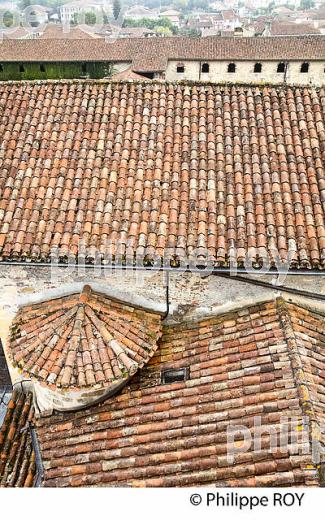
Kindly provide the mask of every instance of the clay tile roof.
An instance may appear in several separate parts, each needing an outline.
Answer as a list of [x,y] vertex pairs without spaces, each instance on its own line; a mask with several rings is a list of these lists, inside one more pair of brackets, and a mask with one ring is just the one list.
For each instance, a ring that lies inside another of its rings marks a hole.
[[32,402],[32,393],[25,394],[19,390],[15,389],[8,404],[6,414],[2,425],[0,428],[0,487],[32,487],[33,485],[36,473],[35,456],[29,431],[28,424],[33,421],[34,413]]
[[320,34],[320,30],[307,23],[296,23],[284,22],[275,20],[271,22],[270,30],[270,34],[275,36],[282,35],[307,35]]
[[98,38],[99,36],[81,29],[80,27],[69,27],[69,32],[63,32],[62,26],[55,24],[47,24],[44,31],[40,36],[40,39],[59,39],[78,40],[83,39],[87,40],[89,39]]
[[9,350],[13,363],[23,370],[25,375],[51,386],[67,388],[103,387],[108,388],[130,377],[151,358],[157,347],[157,342],[160,336],[160,328],[161,316],[114,301],[98,293],[92,292],[90,286],[85,286],[81,294],[77,294],[21,308],[13,323]]
[[111,77],[111,79],[115,81],[128,80],[149,80],[143,76],[134,72],[131,68],[132,67],[130,67],[125,70],[118,72],[114,73]]
[[31,61],[49,62],[54,61],[96,61],[131,62],[134,72],[157,72],[166,70],[168,60],[189,60],[193,59],[220,60],[269,60],[272,56],[272,60],[309,59],[323,60],[325,53],[325,36],[269,37],[244,37],[240,39],[240,46],[236,37],[225,38],[213,36],[203,38],[181,37],[153,38],[133,38],[127,39],[121,38],[114,42],[107,42],[103,39],[50,39],[4,40],[1,46],[1,62],[14,61],[26,62]]
[[70,255],[78,256],[80,241],[86,249],[88,262],[94,260],[93,248],[105,260],[114,259],[120,252],[131,251],[149,262],[157,256],[176,261],[180,258],[210,258],[216,267],[236,263],[241,266],[248,257],[254,265],[264,260],[290,262],[291,266],[321,268],[325,266],[325,182],[324,159],[325,136],[324,117],[325,89],[282,87],[256,87],[144,82],[49,81],[49,82],[0,83],[0,259],[49,261],[52,250],[56,248],[62,261]]
[[[306,433],[297,435],[297,427],[293,422],[295,447],[278,445],[278,449],[270,449],[270,439],[263,438],[261,450],[256,450],[253,443],[241,452],[235,452],[233,460],[229,457],[229,428],[247,427],[253,438],[257,427],[255,419],[277,431],[281,422],[287,417],[300,421],[308,415],[311,426],[307,439],[315,441],[324,425],[324,359],[325,337],[324,316],[296,305],[289,305],[282,300],[260,303],[221,315],[165,327],[161,342],[161,350],[156,353],[151,364],[141,370],[141,384],[132,381],[126,390],[97,406],[82,412],[59,414],[37,420],[37,428],[45,469],[45,486],[171,486],[175,487],[213,485],[231,487],[319,485],[319,477],[311,449],[306,450]],[[161,371],[172,368],[177,369],[189,367],[189,380],[165,384],[161,379]]]

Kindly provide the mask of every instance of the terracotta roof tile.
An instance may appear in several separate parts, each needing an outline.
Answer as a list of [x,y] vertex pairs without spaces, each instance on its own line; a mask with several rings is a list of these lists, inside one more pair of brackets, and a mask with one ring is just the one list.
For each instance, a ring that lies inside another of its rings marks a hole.
[[35,456],[28,427],[28,423],[33,420],[34,413],[32,403],[32,393],[25,394],[16,389],[13,393],[8,405],[4,421],[0,429],[0,487],[32,487],[34,482],[36,471],[35,460]]
[[130,67],[125,70],[112,74],[111,79],[115,81],[126,80],[145,80],[149,81],[148,79],[141,75],[136,73]]
[[216,36],[211,36],[206,38],[178,37],[156,38],[134,38],[126,39],[122,38],[112,43],[107,42],[102,39],[50,39],[4,40],[1,47],[1,61],[39,61],[43,62],[60,60],[61,61],[94,61],[131,62],[134,72],[149,71],[157,72],[166,70],[167,60],[178,59],[184,60],[191,59],[218,60],[267,60],[271,58],[275,60],[302,59],[324,59],[325,51],[325,36],[273,37],[242,37],[238,46],[238,38],[234,37],[225,38]]
[[195,254],[203,258],[208,252],[216,266],[226,266],[232,261],[241,265],[248,253],[253,264],[259,264],[267,254],[273,264],[275,247],[284,262],[292,250],[291,266],[320,268],[325,266],[325,185],[324,162],[325,138],[324,119],[325,89],[277,87],[251,87],[149,82],[137,83],[83,81],[0,83],[0,137],[2,144],[0,155],[0,259],[49,260],[52,248],[58,247],[63,260],[68,255],[78,255],[79,239],[88,250],[87,257],[90,262],[95,258],[89,248],[96,248],[100,255],[114,257],[131,249],[149,260],[156,255],[175,259]]
[[[294,417],[301,422],[303,416],[310,415],[312,427],[309,438],[316,439],[324,420],[324,355],[324,317],[295,305],[287,305],[283,300],[259,304],[223,315],[194,322],[165,327],[159,348],[151,360],[121,393],[90,409],[38,419],[37,428],[45,469],[45,486],[195,486],[199,485],[236,486],[319,486],[319,476],[310,451],[307,455],[302,436],[297,438],[296,451],[289,448],[270,451],[268,434],[263,437],[260,451],[249,448],[244,452],[235,453],[233,462],[227,458],[227,427],[232,426],[246,426],[253,435],[255,417],[259,417],[262,425],[278,428],[284,417]],[[188,380],[166,384],[161,381],[161,370],[178,369],[189,366],[190,376]]]
[[272,36],[287,35],[287,36],[294,35],[315,35],[320,34],[320,29],[316,28],[311,24],[307,23],[298,23],[281,21],[277,20],[273,20],[270,26],[269,31]]
[[73,295],[21,308],[13,322],[9,353],[14,363],[23,371],[25,375],[51,387],[75,388],[96,387],[109,387],[131,376],[151,358],[157,347],[157,341],[161,334],[161,315],[135,308],[107,298],[101,294],[93,292],[89,286],[85,286],[83,291],[80,295]]

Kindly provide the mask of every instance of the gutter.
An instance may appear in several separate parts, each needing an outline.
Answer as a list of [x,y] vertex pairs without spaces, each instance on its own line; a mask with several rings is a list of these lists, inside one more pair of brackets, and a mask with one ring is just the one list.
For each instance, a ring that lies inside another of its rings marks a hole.
[[[30,434],[32,445],[35,455],[36,473],[36,477],[34,481],[33,487],[40,487],[44,476],[44,468],[42,460],[37,434],[34,426],[29,420],[25,428],[28,428]],[[32,384],[31,380],[27,379],[20,380],[13,384],[13,388],[19,387],[21,392],[25,394],[27,391],[31,391],[30,385]]]
[[36,473],[36,478],[34,482],[34,486],[32,487],[41,487],[41,485],[44,475],[44,468],[42,460],[41,455],[39,444],[35,428],[31,423],[30,424],[29,422],[28,427],[30,433],[33,449],[35,453]]
[[247,269],[243,267],[210,267],[203,264],[192,268],[174,267],[169,265],[165,266],[157,265],[159,266],[127,265],[116,265],[111,263],[107,264],[95,264],[61,263],[52,264],[51,262],[7,261],[0,261],[0,266],[38,267],[43,268],[58,268],[93,269],[130,271],[165,272],[167,271],[175,273],[199,273],[204,275],[206,270],[206,276],[210,275],[227,274],[233,278],[238,275],[236,273],[248,275],[271,276],[281,275],[294,276],[325,276],[325,269],[314,270],[310,268],[294,268],[289,270],[272,268],[266,272],[261,269],[256,268]]
[[[315,271],[311,269],[292,269],[287,272],[273,268],[266,272],[261,269],[253,269],[221,267],[207,268],[203,265],[198,267],[188,268],[165,266],[146,266],[103,264],[99,265],[89,264],[80,265],[76,263],[74,264],[56,264],[54,268],[66,268],[97,269],[126,271],[163,272],[175,274],[183,274],[187,273],[198,274],[204,277],[211,276],[217,276],[234,280],[240,282],[262,287],[273,290],[280,291],[321,301],[325,301],[325,295],[308,291],[284,286],[281,283],[275,284],[254,278],[250,278],[246,275],[265,276],[279,276],[283,275],[292,276],[321,277],[325,277],[325,270],[321,270]],[[54,264],[43,262],[2,261],[0,265],[10,266],[51,268]],[[164,315],[164,319],[168,318],[170,307],[169,295],[169,275],[166,278],[166,311]]]
[[258,280],[241,276],[236,275],[232,276],[225,273],[213,273],[214,276],[218,276],[224,278],[233,279],[240,282],[262,287],[269,289],[288,293],[312,299],[321,301],[325,301],[325,295],[320,294],[318,293],[314,293],[309,291],[292,288],[280,285],[275,285],[269,282],[266,282],[262,280]]

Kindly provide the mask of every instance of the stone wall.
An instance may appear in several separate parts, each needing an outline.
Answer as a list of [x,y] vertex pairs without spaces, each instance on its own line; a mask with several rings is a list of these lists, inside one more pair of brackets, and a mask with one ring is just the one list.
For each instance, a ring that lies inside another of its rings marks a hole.
[[[325,79],[324,69],[325,63],[317,61],[309,62],[309,69],[308,73],[300,73],[302,61],[293,61],[288,64],[286,73],[277,73],[278,61],[259,62],[262,64],[262,71],[259,73],[254,72],[255,61],[240,61],[234,62],[237,70],[233,73],[228,72],[228,65],[231,61],[184,61],[184,73],[177,73],[177,66],[182,60],[177,61],[169,61],[166,70],[166,80],[183,80],[204,81],[238,83],[249,83],[258,84],[262,83],[273,84],[280,84],[286,81],[289,84],[310,84],[318,86],[324,85]],[[205,73],[201,72],[203,62],[209,64],[209,73]]]
[[[84,284],[90,284],[94,289],[132,304],[138,304],[151,309],[157,308],[161,312],[166,306],[166,294],[167,274],[160,272],[147,272],[121,271],[85,269],[77,271],[72,268],[60,268],[51,273],[50,267],[36,267],[16,265],[9,266],[1,265],[0,270],[0,335],[5,351],[11,322],[16,314],[19,306],[49,299],[81,291]],[[215,315],[260,302],[268,301],[278,296],[283,296],[289,301],[306,303],[314,309],[324,312],[325,304],[322,300],[313,300],[289,294],[276,287],[270,289],[212,275],[208,277],[187,273],[169,273],[168,277],[170,306],[168,322],[178,322],[204,316]],[[285,286],[304,290],[321,295],[325,295],[325,276],[289,276],[285,281]],[[10,368],[13,381],[19,380],[22,376]],[[257,277],[269,282],[275,282],[276,278],[269,276]]]

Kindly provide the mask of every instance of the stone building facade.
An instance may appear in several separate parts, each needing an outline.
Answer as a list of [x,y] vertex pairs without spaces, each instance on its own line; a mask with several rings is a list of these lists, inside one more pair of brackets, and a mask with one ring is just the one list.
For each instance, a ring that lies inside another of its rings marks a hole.
[[236,60],[232,61],[228,60],[221,61],[207,60],[194,61],[169,60],[166,69],[165,78],[170,81],[183,80],[232,83],[241,83],[244,81],[253,84],[281,84],[286,83],[300,85],[324,85],[325,69],[324,62],[320,60],[304,61],[300,60],[280,61],[263,60],[259,61],[241,60]]
[[134,72],[150,79],[205,81],[217,83],[282,84],[324,86],[325,50],[325,36],[255,37],[222,37],[212,36],[201,38],[171,37],[167,38],[146,38],[118,39],[114,42],[107,42],[103,39],[31,40],[10,40],[3,42],[0,66],[0,80],[92,78],[103,78],[130,68]]

